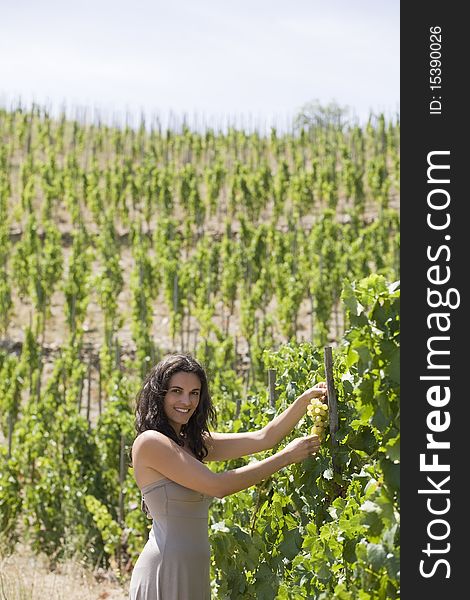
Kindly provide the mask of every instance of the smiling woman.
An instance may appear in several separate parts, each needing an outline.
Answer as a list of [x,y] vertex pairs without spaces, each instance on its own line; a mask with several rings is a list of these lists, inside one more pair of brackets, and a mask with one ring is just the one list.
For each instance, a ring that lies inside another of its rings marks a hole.
[[[176,354],[169,356],[161,361],[149,372],[137,397],[136,414],[136,424],[137,435],[152,430],[160,432],[191,453],[199,460],[203,460],[208,452],[204,442],[203,434],[208,431],[209,422],[214,426],[216,415],[209,393],[206,375],[201,365],[190,355]],[[151,473],[136,474],[137,483],[147,483],[147,474],[151,481],[155,480],[155,471]],[[138,476],[143,476],[143,482]]]
[[173,375],[170,381],[169,389],[164,400],[164,412],[170,424],[178,435],[182,435],[181,431],[182,427],[186,426],[192,414],[196,411],[199,404],[200,389],[201,385],[196,374],[180,372]]
[[268,458],[229,471],[214,473],[202,461],[225,460],[242,457],[272,448],[282,440],[305,414],[310,400],[315,397],[326,398],[326,385],[320,383],[301,394],[291,406],[260,430],[240,433],[209,433],[208,422],[215,422],[215,412],[211,402],[206,374],[202,366],[191,355],[177,354],[165,358],[150,371],[137,397],[136,414],[137,435],[132,447],[132,460],[136,482],[142,493],[142,509],[153,519],[147,542],[134,567],[130,583],[129,600],[210,600],[210,550],[208,536],[208,509],[214,497],[220,498],[254,485],[287,465],[304,460],[318,451],[320,442],[317,434],[295,439],[284,448]]

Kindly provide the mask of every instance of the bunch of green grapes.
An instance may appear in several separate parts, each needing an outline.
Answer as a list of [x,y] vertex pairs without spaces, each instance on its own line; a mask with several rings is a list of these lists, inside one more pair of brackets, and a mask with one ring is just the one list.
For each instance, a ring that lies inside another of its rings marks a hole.
[[313,425],[311,429],[311,434],[319,435],[320,441],[323,441],[329,423],[328,412],[328,405],[320,398],[312,398],[307,408],[307,414],[313,419]]

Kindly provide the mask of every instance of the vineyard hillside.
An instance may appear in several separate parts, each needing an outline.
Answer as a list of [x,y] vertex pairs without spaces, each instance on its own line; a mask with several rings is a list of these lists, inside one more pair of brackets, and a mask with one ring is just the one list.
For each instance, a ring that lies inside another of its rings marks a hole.
[[[339,404],[339,432],[327,436],[320,458],[218,502],[211,509],[212,579],[216,598],[399,598],[399,490],[398,486],[399,450],[399,122],[374,114],[365,125],[319,125],[278,132],[274,126],[267,134],[239,128],[192,130],[184,124],[172,130],[144,121],[136,128],[50,115],[44,107],[0,109],[0,544],[7,555],[23,536],[33,551],[45,553],[53,563],[79,555],[92,567],[112,570],[124,586],[149,530],[127,455],[133,439],[134,399],[141,380],[156,361],[170,352],[191,352],[207,367],[220,430],[240,431],[263,426],[315,380],[324,379],[323,347],[334,347],[334,374]],[[227,469],[244,464],[230,460],[213,468]],[[275,374],[275,385],[268,390],[268,370]],[[309,432],[307,419],[293,435]]]

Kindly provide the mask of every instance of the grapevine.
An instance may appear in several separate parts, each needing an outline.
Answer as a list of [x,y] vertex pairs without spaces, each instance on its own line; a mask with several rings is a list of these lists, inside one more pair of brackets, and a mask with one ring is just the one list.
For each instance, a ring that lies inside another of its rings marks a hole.
[[[70,549],[93,565],[112,566],[124,580],[127,566],[134,564],[148,534],[149,523],[139,509],[140,497],[127,456],[133,439],[132,404],[142,378],[162,352],[190,350],[209,366],[212,398],[219,414],[218,430],[236,432],[261,429],[315,381],[324,381],[322,350],[325,343],[334,346],[334,383],[338,396],[339,427],[330,445],[328,398],[314,398],[292,436],[318,434],[322,444],[317,456],[212,505],[210,515],[214,596],[223,599],[235,592],[245,599],[399,598],[399,242],[399,123],[377,116],[364,127],[320,124],[285,133],[274,123],[268,133],[240,128],[236,122],[195,132],[176,118],[166,127],[157,119],[120,127],[88,122],[81,112],[53,117],[42,107],[0,109],[0,210],[6,217],[0,224],[0,434],[0,544],[8,550],[19,538],[59,559]],[[267,391],[267,371],[276,372],[275,389]],[[223,470],[244,463],[227,461],[214,467]]]

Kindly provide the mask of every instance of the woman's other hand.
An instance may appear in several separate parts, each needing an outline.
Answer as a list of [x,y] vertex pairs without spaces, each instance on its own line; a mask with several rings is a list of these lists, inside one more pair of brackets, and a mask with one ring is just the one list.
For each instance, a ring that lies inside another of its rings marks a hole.
[[288,462],[286,464],[291,464],[300,462],[317,453],[320,447],[320,440],[318,435],[313,434],[303,437],[297,438],[292,441],[280,451],[285,457]]
[[304,391],[299,397],[306,402],[306,406],[312,398],[316,398],[327,399],[327,386],[326,382],[319,382],[312,387]]

